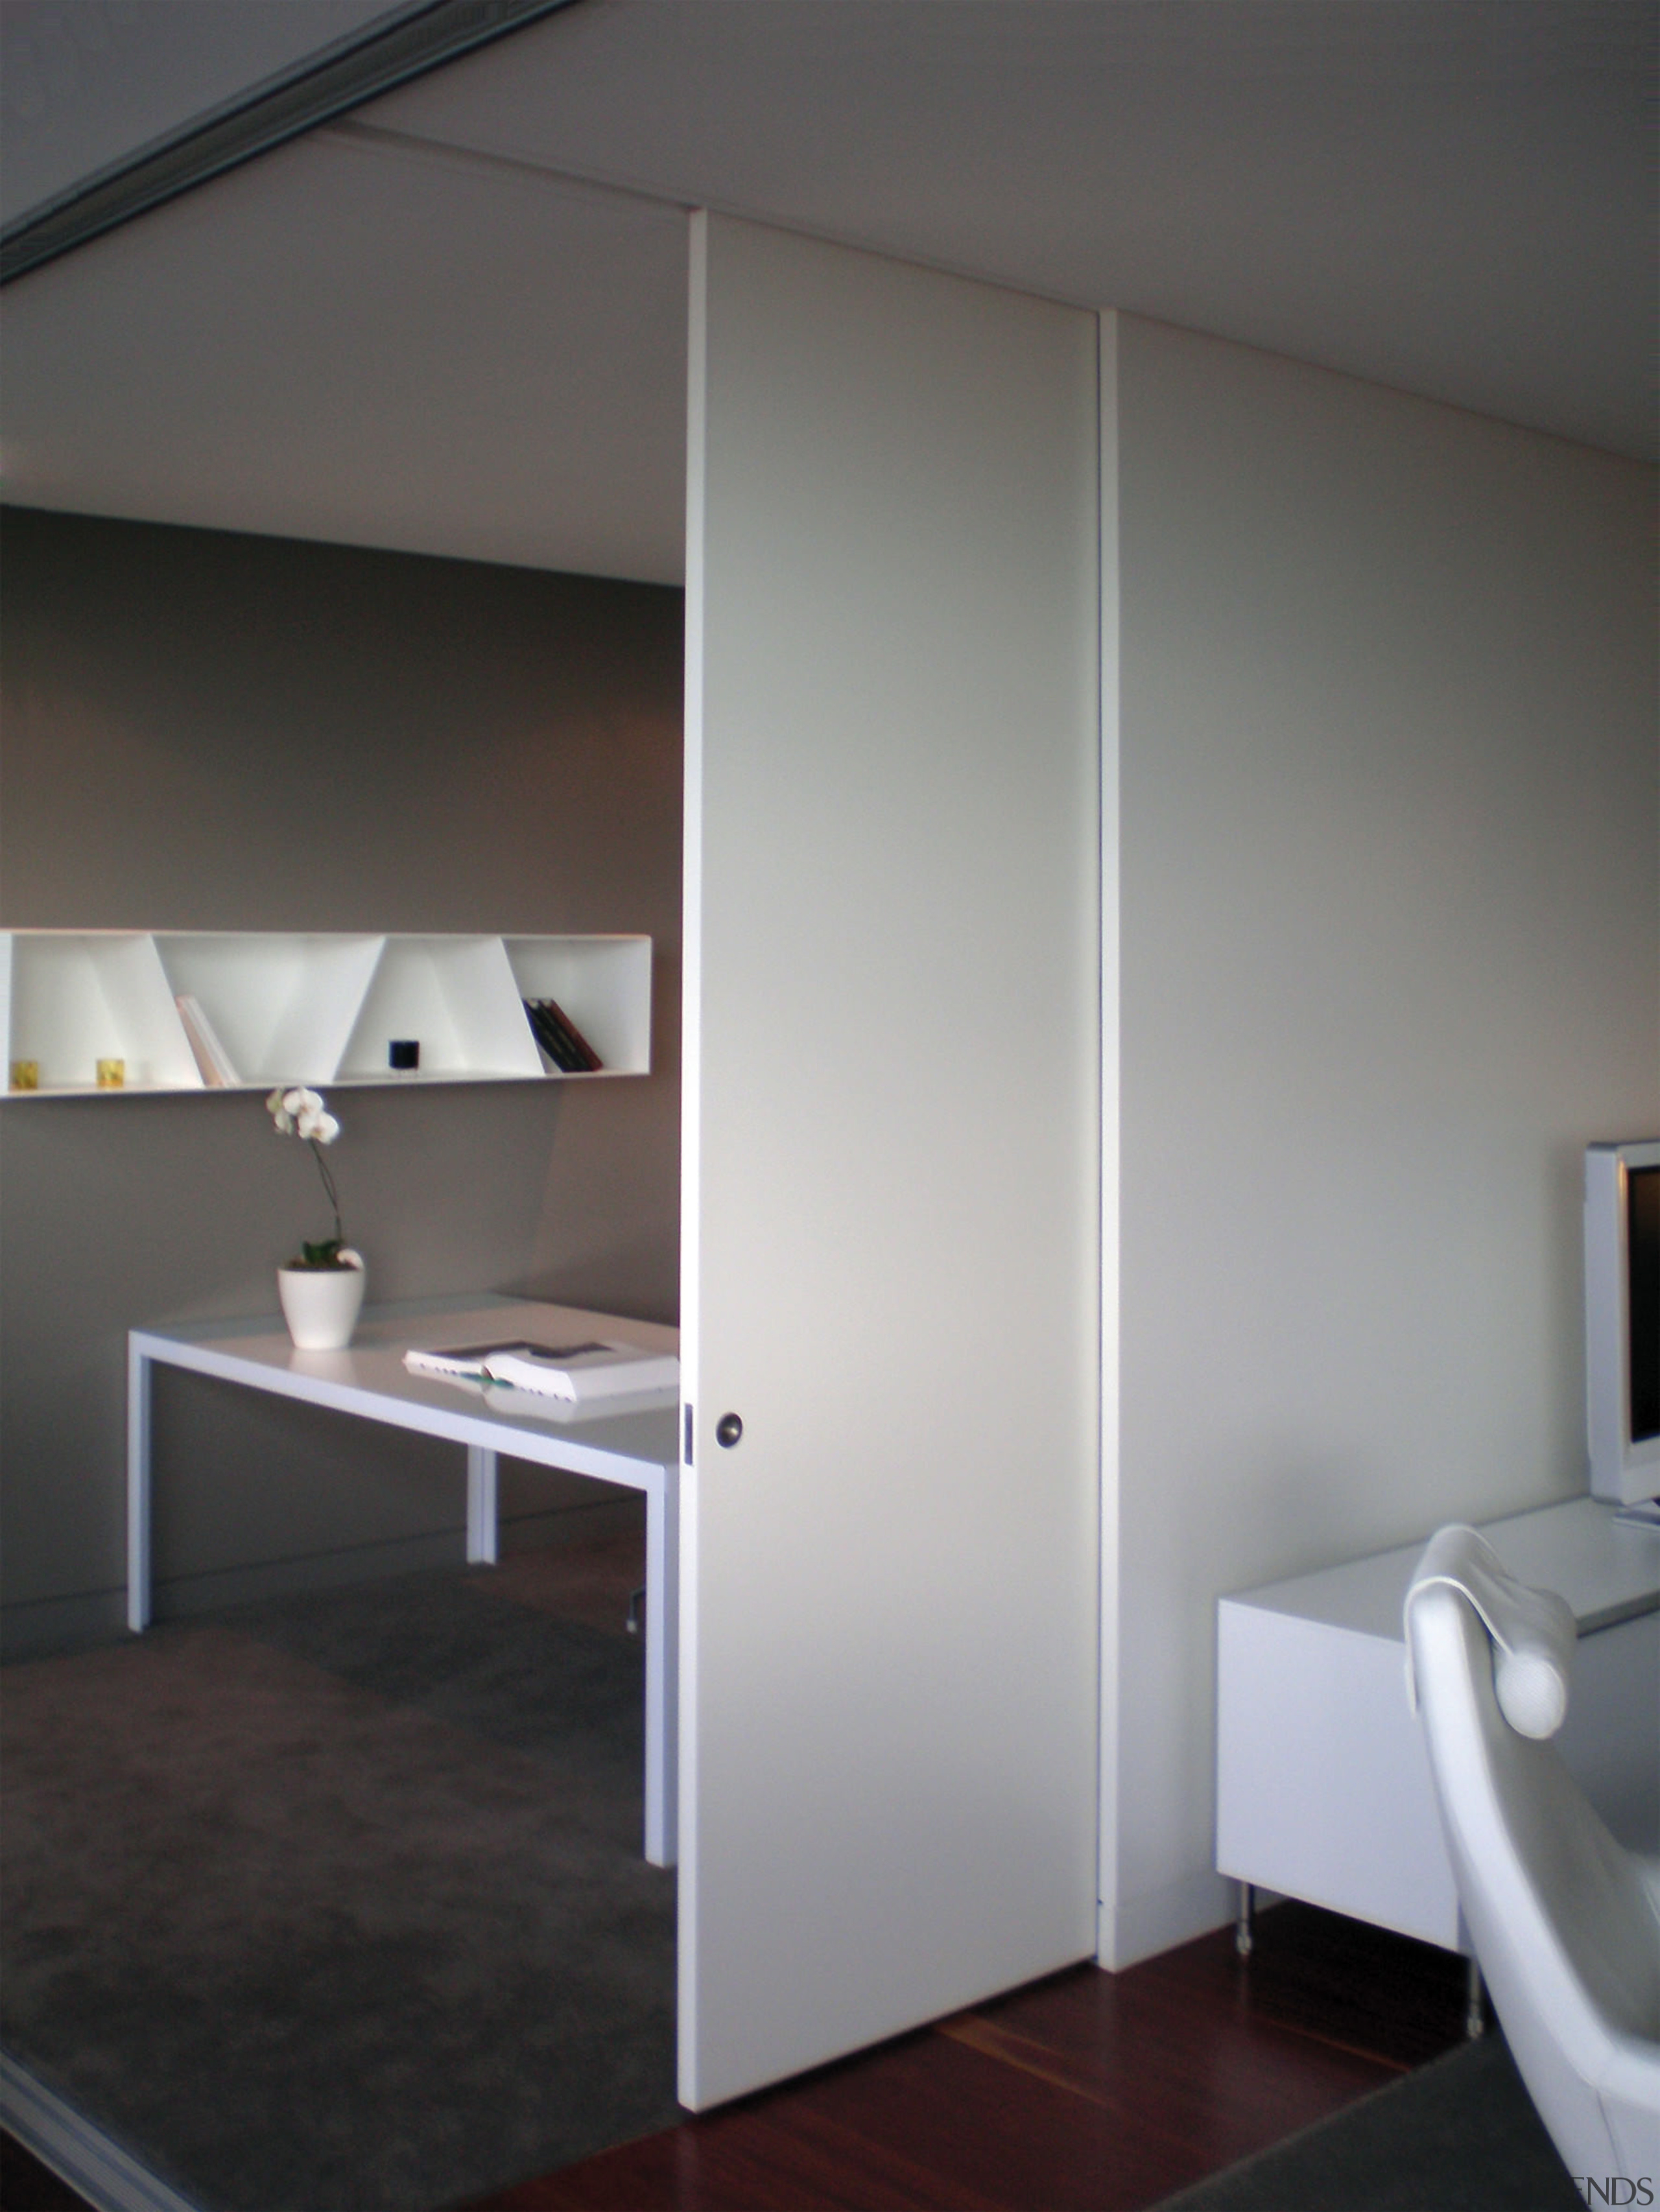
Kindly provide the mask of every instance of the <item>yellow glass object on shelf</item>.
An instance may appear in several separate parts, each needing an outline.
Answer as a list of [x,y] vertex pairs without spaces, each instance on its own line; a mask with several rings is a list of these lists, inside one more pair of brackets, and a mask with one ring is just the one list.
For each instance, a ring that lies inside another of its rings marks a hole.
[[11,1061],[9,1066],[9,1082],[11,1090],[18,1091],[36,1091],[40,1086],[40,1063],[34,1059],[17,1059]]
[[96,1063],[96,1086],[102,1091],[124,1088],[125,1080],[125,1060],[120,1057],[100,1058]]

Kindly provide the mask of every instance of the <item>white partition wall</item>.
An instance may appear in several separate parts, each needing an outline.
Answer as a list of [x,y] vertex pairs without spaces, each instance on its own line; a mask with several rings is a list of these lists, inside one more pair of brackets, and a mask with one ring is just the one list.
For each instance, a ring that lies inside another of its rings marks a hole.
[[684,1476],[681,2098],[702,2108],[1093,1952],[1097,1688],[1098,1003],[1097,321],[1087,314],[719,217],[694,218],[688,629],[687,947],[682,1337],[692,1455]]
[[1584,1490],[1582,1288],[1583,1148],[1592,1139],[1650,1134],[1660,1095],[1660,852],[1654,711],[1653,471],[1634,463],[1225,342],[1120,313],[1116,319],[1121,609],[1122,1261],[1117,1707],[1107,1735],[1118,1817],[1107,1856],[1102,1955],[1121,1967],[1223,1921],[1233,1900],[1214,1869],[1216,1598],[1420,1540],[1448,1519],[1484,1522]]

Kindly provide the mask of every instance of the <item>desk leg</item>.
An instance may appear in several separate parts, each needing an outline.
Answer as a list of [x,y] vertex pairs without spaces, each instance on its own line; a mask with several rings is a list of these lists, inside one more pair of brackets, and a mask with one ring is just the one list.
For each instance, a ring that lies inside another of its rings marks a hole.
[[498,1558],[498,1467],[496,1452],[482,1446],[467,1446],[467,1563],[496,1565]]
[[149,1623],[151,1598],[150,1521],[151,1517],[151,1360],[130,1344],[128,1357],[127,1399],[127,1620],[131,1631],[141,1633]]
[[656,1866],[672,1866],[678,1857],[678,1467],[671,1463],[648,1492],[646,1632],[646,1685],[645,1859]]

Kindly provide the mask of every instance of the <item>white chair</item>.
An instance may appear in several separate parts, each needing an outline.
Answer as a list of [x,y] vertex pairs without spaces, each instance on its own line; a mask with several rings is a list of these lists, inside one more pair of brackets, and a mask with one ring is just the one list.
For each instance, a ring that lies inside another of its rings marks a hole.
[[[1540,1597],[1510,1583],[1523,1610],[1505,1613],[1504,1571],[1485,1545],[1479,1560],[1462,1542],[1472,1532],[1445,1529],[1431,1543],[1406,1602],[1407,1644],[1444,1832],[1466,1924],[1514,2058],[1536,2107],[1571,2173],[1603,2184],[1608,2177],[1645,2178],[1660,2188],[1660,1863],[1639,1858],[1617,1844],[1543,1735],[1560,1723],[1565,1695],[1549,1718],[1524,1735],[1504,1717],[1494,1675],[1515,1662],[1530,1669],[1536,1692],[1541,1664]],[[1560,1668],[1566,1693],[1566,1651]]]

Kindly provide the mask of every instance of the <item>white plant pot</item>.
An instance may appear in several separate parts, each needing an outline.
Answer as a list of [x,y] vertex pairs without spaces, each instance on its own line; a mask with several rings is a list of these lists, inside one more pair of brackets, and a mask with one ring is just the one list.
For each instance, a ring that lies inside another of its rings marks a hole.
[[298,1350],[340,1350],[350,1344],[363,1297],[366,1276],[361,1262],[337,1268],[312,1269],[283,1267],[277,1269],[279,1295],[292,1342]]

